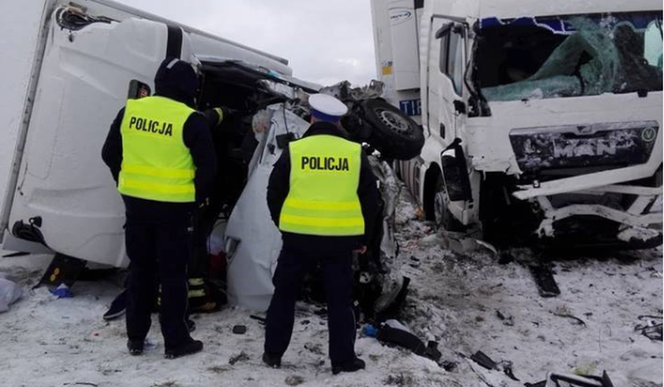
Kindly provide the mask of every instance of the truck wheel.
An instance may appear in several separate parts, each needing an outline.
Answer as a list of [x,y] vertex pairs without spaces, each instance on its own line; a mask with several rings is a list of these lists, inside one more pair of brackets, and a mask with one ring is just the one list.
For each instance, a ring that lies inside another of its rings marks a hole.
[[419,155],[424,144],[424,135],[421,127],[414,121],[394,106],[381,99],[371,99],[363,102],[364,114],[364,118],[372,127],[372,133],[369,140],[370,144],[381,152],[382,156],[387,159],[405,160],[409,160]]
[[464,225],[456,219],[449,209],[448,206],[450,202],[449,197],[444,186],[443,179],[439,176],[437,181],[434,199],[434,219],[437,226],[451,232],[461,232],[465,230]]

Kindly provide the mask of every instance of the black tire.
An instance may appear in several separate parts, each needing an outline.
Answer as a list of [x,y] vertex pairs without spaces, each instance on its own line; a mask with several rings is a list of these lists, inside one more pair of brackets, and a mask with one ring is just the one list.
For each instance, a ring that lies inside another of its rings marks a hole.
[[433,205],[434,219],[436,226],[450,232],[461,232],[465,231],[465,226],[457,220],[447,207],[449,200],[444,184],[442,176],[438,176],[434,193]]
[[409,160],[419,155],[424,144],[424,135],[421,127],[414,121],[397,108],[382,99],[371,99],[363,102],[364,118],[372,127],[372,132],[368,142],[379,151],[384,158],[398,160]]

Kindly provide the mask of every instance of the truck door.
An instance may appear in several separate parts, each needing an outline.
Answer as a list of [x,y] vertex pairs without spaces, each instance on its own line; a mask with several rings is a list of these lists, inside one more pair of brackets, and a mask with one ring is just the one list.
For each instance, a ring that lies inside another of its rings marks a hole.
[[440,141],[443,146],[449,145],[455,138],[459,136],[458,131],[465,112],[465,106],[463,102],[465,65],[466,59],[465,29],[462,24],[440,17],[434,17],[432,21],[429,52],[428,73],[428,104],[427,108],[430,136]]
[[[123,234],[124,208],[111,175],[101,159],[101,150],[111,123],[131,92],[131,97],[148,94],[153,87],[154,75],[159,65],[167,55],[181,57],[183,52],[190,54],[188,39],[179,27],[169,27],[163,23],[131,18],[120,22],[104,18],[90,18],[91,24],[81,24],[83,19],[73,14],[66,17],[66,12],[75,12],[65,7],[55,11],[49,22],[49,34],[27,134],[26,146],[22,156],[8,226],[13,235],[31,233],[54,251],[85,260],[116,266],[126,265]],[[67,20],[78,21],[68,26]]]

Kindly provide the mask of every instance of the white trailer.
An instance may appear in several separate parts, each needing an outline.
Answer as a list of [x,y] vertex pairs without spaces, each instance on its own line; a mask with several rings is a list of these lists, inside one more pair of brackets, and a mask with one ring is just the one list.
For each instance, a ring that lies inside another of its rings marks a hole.
[[387,86],[386,99],[421,121],[426,138],[420,157],[398,165],[399,174],[422,205],[428,218],[451,230],[483,230],[486,239],[501,243],[528,234],[528,241],[568,241],[581,246],[612,245],[636,248],[662,244],[662,3],[656,0],[535,2],[524,0],[372,0],[373,20],[378,72]]
[[160,63],[168,55],[191,61],[219,58],[241,60],[285,77],[293,74],[286,60],[108,0],[79,0],[74,6],[67,0],[34,0],[27,2],[7,1],[0,16],[0,51],[3,61],[0,77],[0,131],[2,138],[0,157],[0,240],[6,250],[33,252],[51,251],[93,262],[119,267],[127,265],[123,239],[124,207],[106,167],[99,155],[111,122],[128,97],[153,90],[153,77]]

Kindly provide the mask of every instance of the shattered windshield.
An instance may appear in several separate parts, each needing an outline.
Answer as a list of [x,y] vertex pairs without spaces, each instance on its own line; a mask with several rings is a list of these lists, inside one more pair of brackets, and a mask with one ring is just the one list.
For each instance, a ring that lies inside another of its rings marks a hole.
[[641,13],[538,18],[523,18],[510,20],[482,19],[475,27],[477,34],[473,75],[474,81],[487,101],[503,101],[599,95],[605,93],[643,93],[662,90],[662,14],[658,12],[639,12]]

